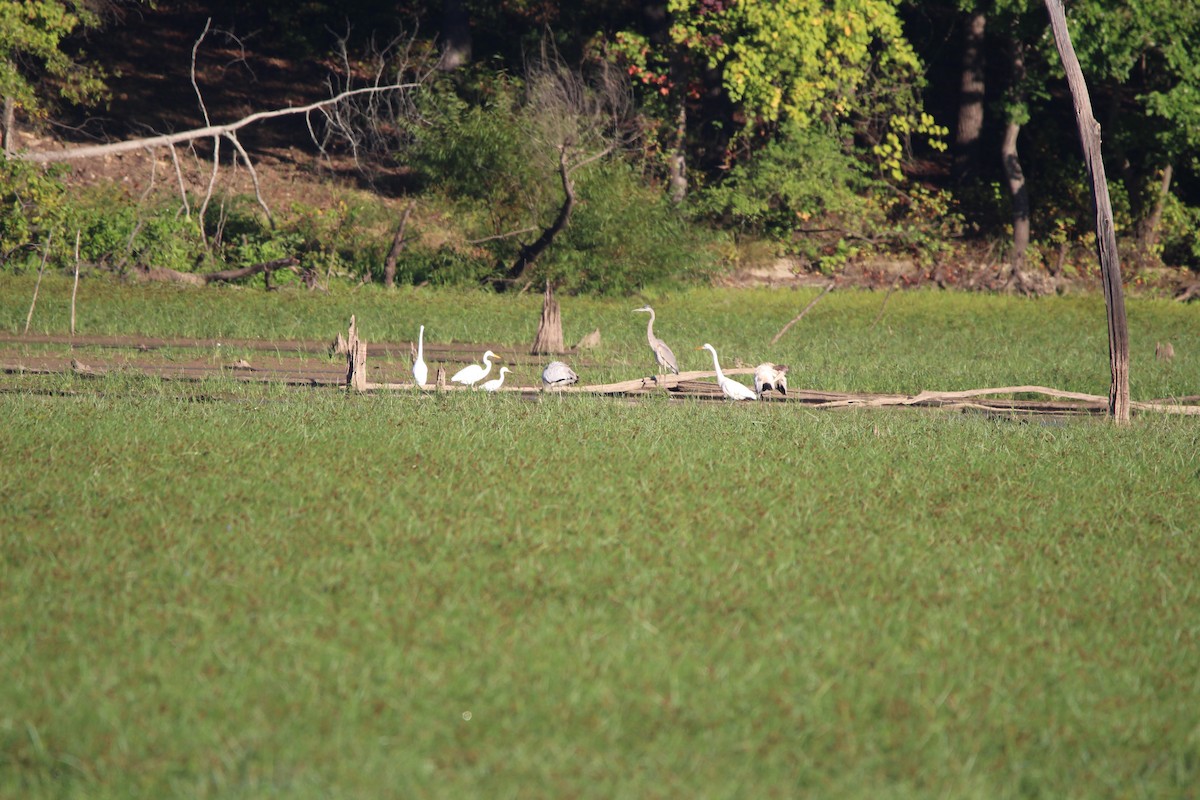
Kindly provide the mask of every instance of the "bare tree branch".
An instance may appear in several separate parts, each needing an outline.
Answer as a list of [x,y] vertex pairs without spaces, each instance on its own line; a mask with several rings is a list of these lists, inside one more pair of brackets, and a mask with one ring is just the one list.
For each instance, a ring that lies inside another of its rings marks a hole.
[[[187,195],[185,183],[183,176],[178,154],[174,145],[170,145],[167,149],[169,150],[175,170],[182,204],[181,209],[184,212],[185,218],[190,219],[190,206]],[[177,211],[176,217],[179,215]]]
[[816,297],[798,314],[781,329],[771,340],[771,344],[777,343],[782,336],[795,324],[799,321],[827,294],[832,291],[835,285],[835,281],[830,281],[825,287],[823,291]]
[[206,21],[204,28],[192,46],[190,72],[191,82],[196,95],[206,125],[210,125],[211,121],[197,80],[196,73],[197,55],[199,48],[208,32],[211,25],[211,16]]
[[234,133],[228,133],[224,135],[233,145],[242,159],[250,174],[254,188],[257,202],[264,211],[270,226],[273,230],[275,224],[272,214],[261,193],[261,188],[257,172],[250,157]]
[[62,150],[42,151],[22,151],[13,155],[15,159],[38,163],[57,163],[128,152],[149,147],[166,146],[211,137],[216,138],[241,129],[256,122],[296,114],[305,114],[343,101],[349,98],[418,88],[420,83],[409,83],[367,87],[346,91],[328,99],[306,105],[253,113],[235,122],[219,125],[211,125],[191,130],[100,145],[90,145]]

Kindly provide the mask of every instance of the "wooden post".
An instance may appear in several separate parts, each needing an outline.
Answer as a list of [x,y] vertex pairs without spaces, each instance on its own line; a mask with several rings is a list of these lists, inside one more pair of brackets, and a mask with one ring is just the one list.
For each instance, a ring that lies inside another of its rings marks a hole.
[[564,352],[565,348],[563,340],[561,314],[558,302],[554,300],[550,283],[546,281],[542,311],[538,329],[530,352],[534,355],[557,354]]
[[438,392],[444,392],[446,389],[446,371],[444,367],[439,367],[437,370],[435,385]]
[[1113,216],[1101,151],[1101,129],[1093,115],[1088,89],[1069,36],[1062,0],[1045,0],[1057,48],[1061,57],[1072,96],[1086,164],[1091,184],[1096,220],[1097,246],[1105,298],[1108,326],[1111,380],[1109,396],[1109,413],[1118,425],[1127,425],[1130,420],[1129,365],[1129,338]]
[[356,319],[352,314],[347,340],[347,368],[346,385],[348,391],[352,390],[360,392],[365,391],[367,387],[365,364],[366,358],[366,343],[358,338]]
[[72,337],[75,335],[76,321],[76,299],[79,279],[80,257],[80,249],[81,233],[77,228],[74,252],[75,263],[74,264],[74,280],[71,298],[70,321],[70,333]]

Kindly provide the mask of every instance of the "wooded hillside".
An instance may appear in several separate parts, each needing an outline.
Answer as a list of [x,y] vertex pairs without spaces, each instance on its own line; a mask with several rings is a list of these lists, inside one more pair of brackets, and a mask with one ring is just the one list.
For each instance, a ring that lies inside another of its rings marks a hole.
[[[772,4],[721,0],[651,2],[309,2],[40,2],[0,10],[0,91],[5,98],[0,257],[10,264],[71,262],[77,233],[81,260],[124,273],[135,267],[204,273],[293,258],[311,283],[341,274],[360,279],[523,286],[549,280],[570,290],[614,292],[769,263],[792,273],[853,276],[879,282],[1045,291],[1097,274],[1092,208],[1071,103],[1042,2],[1002,0],[992,3],[786,0]],[[1067,17],[1099,122],[1125,275],[1133,285],[1186,286],[1200,264],[1199,64],[1185,42],[1200,40],[1200,12],[1193,5],[1154,0],[1134,11],[1109,0],[1071,2]],[[68,148],[194,130],[208,134],[133,148],[138,156],[47,170],[29,160],[54,161]],[[350,89],[398,87],[223,132],[210,131],[260,113],[319,103]],[[212,168],[214,150],[228,168]]]

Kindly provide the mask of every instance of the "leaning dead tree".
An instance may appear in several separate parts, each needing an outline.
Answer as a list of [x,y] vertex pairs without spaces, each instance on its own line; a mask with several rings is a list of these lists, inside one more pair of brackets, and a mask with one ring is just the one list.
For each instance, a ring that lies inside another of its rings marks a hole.
[[506,270],[505,279],[509,285],[525,285],[535,262],[567,226],[577,201],[575,178],[582,169],[599,161],[627,144],[631,136],[629,122],[631,104],[628,86],[622,75],[605,62],[597,66],[594,73],[588,76],[567,67],[555,53],[543,49],[540,59],[528,67],[527,94],[525,109],[529,137],[534,149],[547,164],[553,163],[562,198],[552,221],[543,227],[535,240],[521,247],[514,261]]
[[1069,36],[1062,0],[1045,0],[1057,48],[1061,57],[1072,96],[1093,197],[1096,220],[1097,246],[1107,313],[1111,378],[1109,397],[1109,412],[1118,425],[1128,424],[1130,419],[1129,360],[1129,339],[1120,267],[1113,216],[1101,151],[1101,129],[1093,115],[1088,89]]

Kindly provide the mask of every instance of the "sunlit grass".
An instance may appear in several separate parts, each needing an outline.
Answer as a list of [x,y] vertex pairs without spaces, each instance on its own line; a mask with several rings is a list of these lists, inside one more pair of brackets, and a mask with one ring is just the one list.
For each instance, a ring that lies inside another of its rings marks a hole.
[[[346,396],[342,391],[170,382],[120,372],[106,377],[9,376],[0,412],[0,797],[905,797],[1184,797],[1200,782],[1200,604],[1200,425],[1193,419],[1141,415],[1125,430],[1096,419],[1019,422],[937,411],[820,412],[792,406],[550,396],[538,401],[478,394]],[[709,340],[732,358],[791,360],[806,387],[893,390],[1027,382],[1104,392],[1103,307],[1091,297],[1032,300],[895,294],[875,329],[880,294],[833,292],[774,350],[765,343],[814,293],[697,291],[651,299],[660,310],[658,333],[691,358],[683,343]],[[309,309],[291,337],[314,338],[352,309],[374,340],[401,339],[418,318],[445,341],[457,311],[472,321],[461,339],[518,343],[532,337],[538,299],[369,291],[328,298],[297,295]],[[168,310],[112,290],[124,311],[101,314],[110,333],[279,337],[270,295],[191,293]],[[1132,302],[1135,351],[1172,339],[1175,362],[1135,359],[1135,394],[1197,394],[1195,309]],[[645,367],[644,322],[626,301],[562,298],[568,338],[601,327],[596,373],[626,377]],[[207,302],[243,327],[208,331]],[[22,304],[1,281],[8,330]]]
[[[842,289],[829,294],[775,346],[770,340],[819,290],[736,290],[699,288],[636,299],[561,297],[565,340],[571,345],[596,328],[602,332],[601,349],[578,356],[593,365],[578,372],[588,382],[638,377],[655,369],[645,342],[645,317],[631,311],[648,299],[658,310],[656,333],[673,347],[684,369],[710,369],[708,354],[693,349],[708,341],[718,349],[724,366],[770,360],[791,365],[791,385],[834,391],[908,392],[1029,384],[1100,394],[1108,391],[1107,333],[1102,298],[1096,295],[1033,299],[920,291],[893,293],[876,324],[884,293]],[[294,288],[268,294],[257,287],[212,288],[202,291],[166,286],[130,287],[103,280],[86,281],[80,290],[77,329],[80,333],[331,341],[355,313],[367,342],[409,341],[424,323],[428,342],[477,342],[522,347],[533,341],[541,303],[539,295],[508,296],[476,291],[334,287],[328,295]],[[1134,399],[1200,394],[1200,309],[1159,299],[1128,299]],[[44,281],[32,331],[65,334],[69,329],[70,280],[53,275]],[[0,275],[0,330],[22,331],[34,280],[29,276]],[[1170,363],[1154,359],[1155,343],[1172,341],[1177,355]],[[536,384],[539,370],[527,368],[514,376],[518,382]]]

